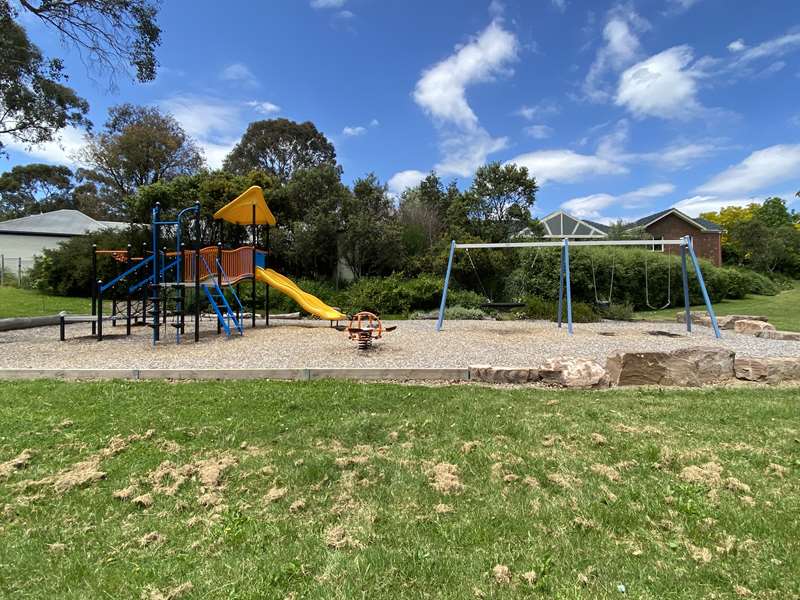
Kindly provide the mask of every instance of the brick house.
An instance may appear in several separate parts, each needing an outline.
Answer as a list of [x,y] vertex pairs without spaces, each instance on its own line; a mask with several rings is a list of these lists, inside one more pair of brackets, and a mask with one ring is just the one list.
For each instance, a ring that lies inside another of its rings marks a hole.
[[[710,260],[715,266],[720,266],[722,261],[721,250],[721,237],[724,230],[717,224],[701,218],[691,218],[677,209],[671,208],[644,217],[627,225],[628,229],[641,228],[646,232],[645,238],[662,239],[678,239],[687,235],[692,237],[695,251],[698,257]],[[610,230],[608,225],[572,216],[559,209],[540,220],[546,231],[545,239],[602,239],[607,236]],[[664,247],[654,244],[655,251],[664,251]]]

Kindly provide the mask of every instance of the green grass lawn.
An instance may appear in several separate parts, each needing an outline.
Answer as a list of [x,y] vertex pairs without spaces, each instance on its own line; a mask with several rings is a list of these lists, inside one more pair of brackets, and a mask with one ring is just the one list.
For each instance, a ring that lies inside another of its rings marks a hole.
[[[748,296],[744,299],[734,300],[727,300],[713,305],[716,314],[720,316],[735,314],[763,315],[769,318],[769,322],[775,325],[777,329],[791,331],[800,331],[800,282],[795,282],[795,287],[790,290],[784,291],[775,296]],[[665,319],[674,320],[676,312],[683,307],[679,306],[659,311],[644,311],[635,313],[636,318],[659,320]],[[692,310],[705,311],[705,305],[691,307]]]
[[0,290],[0,318],[54,315],[64,310],[74,314],[90,314],[91,308],[91,300],[87,298],[81,298],[54,296],[45,295],[33,290],[28,290],[4,286]]
[[424,387],[336,382],[76,383],[40,381],[0,383],[0,597],[18,598],[621,598],[620,585],[632,598],[788,598],[800,595],[800,433],[798,389],[774,389],[572,392],[491,389],[472,386]]

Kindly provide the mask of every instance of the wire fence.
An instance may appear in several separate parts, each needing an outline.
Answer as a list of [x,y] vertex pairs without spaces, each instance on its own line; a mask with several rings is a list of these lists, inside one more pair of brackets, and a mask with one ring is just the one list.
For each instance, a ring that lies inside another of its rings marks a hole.
[[0,286],[4,286],[29,287],[30,283],[29,273],[35,262],[34,258],[15,257],[3,254],[0,254]]

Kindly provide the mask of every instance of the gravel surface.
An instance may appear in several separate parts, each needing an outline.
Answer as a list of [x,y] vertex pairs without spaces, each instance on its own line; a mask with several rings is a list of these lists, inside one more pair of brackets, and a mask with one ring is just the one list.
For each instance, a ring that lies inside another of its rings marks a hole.
[[[722,340],[716,340],[708,327],[696,326],[693,334],[687,335],[681,324],[648,322],[576,324],[574,337],[552,323],[541,321],[447,321],[443,330],[437,334],[434,321],[408,321],[384,322],[384,326],[397,325],[397,329],[387,334],[366,352],[357,350],[346,334],[330,328],[326,322],[306,320],[284,321],[272,320],[270,328],[246,329],[243,337],[217,336],[212,322],[202,324],[201,342],[195,345],[190,329],[179,346],[174,343],[174,334],[170,327],[169,339],[155,347],[151,346],[149,329],[138,327],[130,338],[117,335],[124,333],[124,327],[104,328],[108,337],[102,343],[86,336],[90,331],[90,324],[74,324],[67,327],[67,341],[59,342],[57,326],[0,333],[0,368],[226,368],[381,367],[410,368],[416,367],[461,368],[477,364],[530,367],[556,356],[574,356],[594,359],[604,364],[606,356],[616,351],[667,351],[684,347],[718,345],[748,356],[800,356],[800,342],[769,340],[724,330]],[[652,336],[646,332],[656,330],[676,334],[681,337]]]

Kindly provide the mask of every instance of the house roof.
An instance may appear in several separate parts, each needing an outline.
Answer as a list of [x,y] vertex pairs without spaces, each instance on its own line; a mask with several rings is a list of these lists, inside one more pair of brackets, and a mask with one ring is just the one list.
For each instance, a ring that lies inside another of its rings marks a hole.
[[127,227],[127,223],[108,221],[98,221],[77,210],[69,209],[61,209],[45,213],[36,214],[0,222],[0,233],[15,234],[65,236],[76,236],[106,228],[121,229]]
[[562,210],[557,210],[542,218],[541,222],[547,233],[545,237],[556,238],[601,238],[606,236],[608,232],[608,227],[604,225],[583,219],[576,218]]
[[695,226],[703,232],[722,232],[723,228],[717,224],[705,219],[699,218],[692,218],[675,208],[671,208],[643,217],[634,222],[629,224],[627,228],[631,229],[635,227],[641,227],[645,228],[659,221],[668,215],[673,214],[690,224]]

